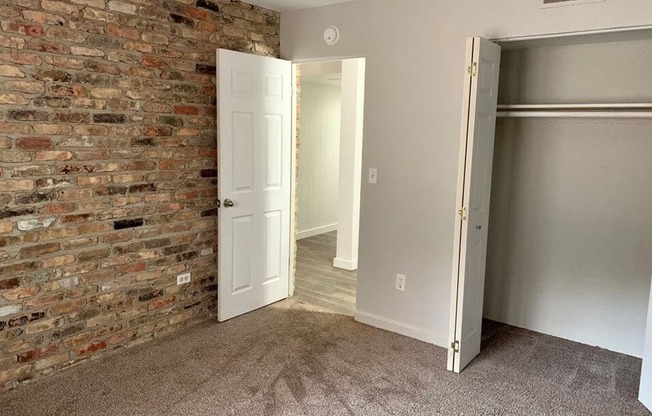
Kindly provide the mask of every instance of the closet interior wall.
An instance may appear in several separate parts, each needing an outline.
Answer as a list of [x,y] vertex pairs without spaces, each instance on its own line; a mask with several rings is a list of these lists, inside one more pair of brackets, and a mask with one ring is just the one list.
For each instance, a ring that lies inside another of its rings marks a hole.
[[[635,356],[642,356],[652,265],[652,118],[622,118],[615,116],[606,118],[523,118],[499,117],[497,122],[484,305],[485,318]],[[499,104],[576,104],[651,103],[652,97],[652,34],[639,32],[629,39],[622,35],[591,37],[557,41],[528,42],[520,45],[510,44],[503,50]]]

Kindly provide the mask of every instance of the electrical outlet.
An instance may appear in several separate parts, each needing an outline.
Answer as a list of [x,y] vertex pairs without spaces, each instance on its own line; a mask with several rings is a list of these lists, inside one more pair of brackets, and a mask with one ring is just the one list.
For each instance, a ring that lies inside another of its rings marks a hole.
[[181,285],[190,283],[191,281],[191,273],[189,272],[187,273],[181,274],[177,276],[177,285]]
[[405,291],[406,289],[406,282],[407,278],[405,275],[397,274],[396,279],[396,289],[399,291]]

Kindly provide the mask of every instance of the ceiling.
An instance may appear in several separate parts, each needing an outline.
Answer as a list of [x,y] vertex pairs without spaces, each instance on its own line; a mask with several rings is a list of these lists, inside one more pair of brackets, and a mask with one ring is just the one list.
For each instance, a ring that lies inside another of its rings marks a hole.
[[279,11],[303,9],[348,2],[353,0],[244,0],[248,3],[258,5],[270,9]]

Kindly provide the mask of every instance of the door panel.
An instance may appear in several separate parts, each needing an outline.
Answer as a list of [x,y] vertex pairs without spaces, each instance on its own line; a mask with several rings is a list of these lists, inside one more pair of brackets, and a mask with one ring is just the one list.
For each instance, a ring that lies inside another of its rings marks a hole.
[[467,44],[467,61],[468,73],[465,79],[464,113],[460,157],[460,166],[458,182],[458,204],[459,214],[456,220],[451,313],[451,330],[450,335],[451,345],[448,358],[448,369],[459,373],[480,351],[484,286],[490,198],[500,58],[500,46],[481,38],[471,38]]
[[217,50],[218,74],[218,196],[222,203],[218,218],[219,247],[218,262],[218,320],[223,321],[288,297],[289,287],[291,124],[291,64],[287,61],[224,50]]

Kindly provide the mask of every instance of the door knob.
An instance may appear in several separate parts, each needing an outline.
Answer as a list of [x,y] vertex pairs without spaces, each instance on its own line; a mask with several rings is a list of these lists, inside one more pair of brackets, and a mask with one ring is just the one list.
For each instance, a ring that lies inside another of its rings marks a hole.
[[477,225],[475,228],[478,230],[482,230],[482,225]]
[[226,208],[234,207],[234,203],[233,201],[229,199],[225,199],[224,202],[223,206]]

